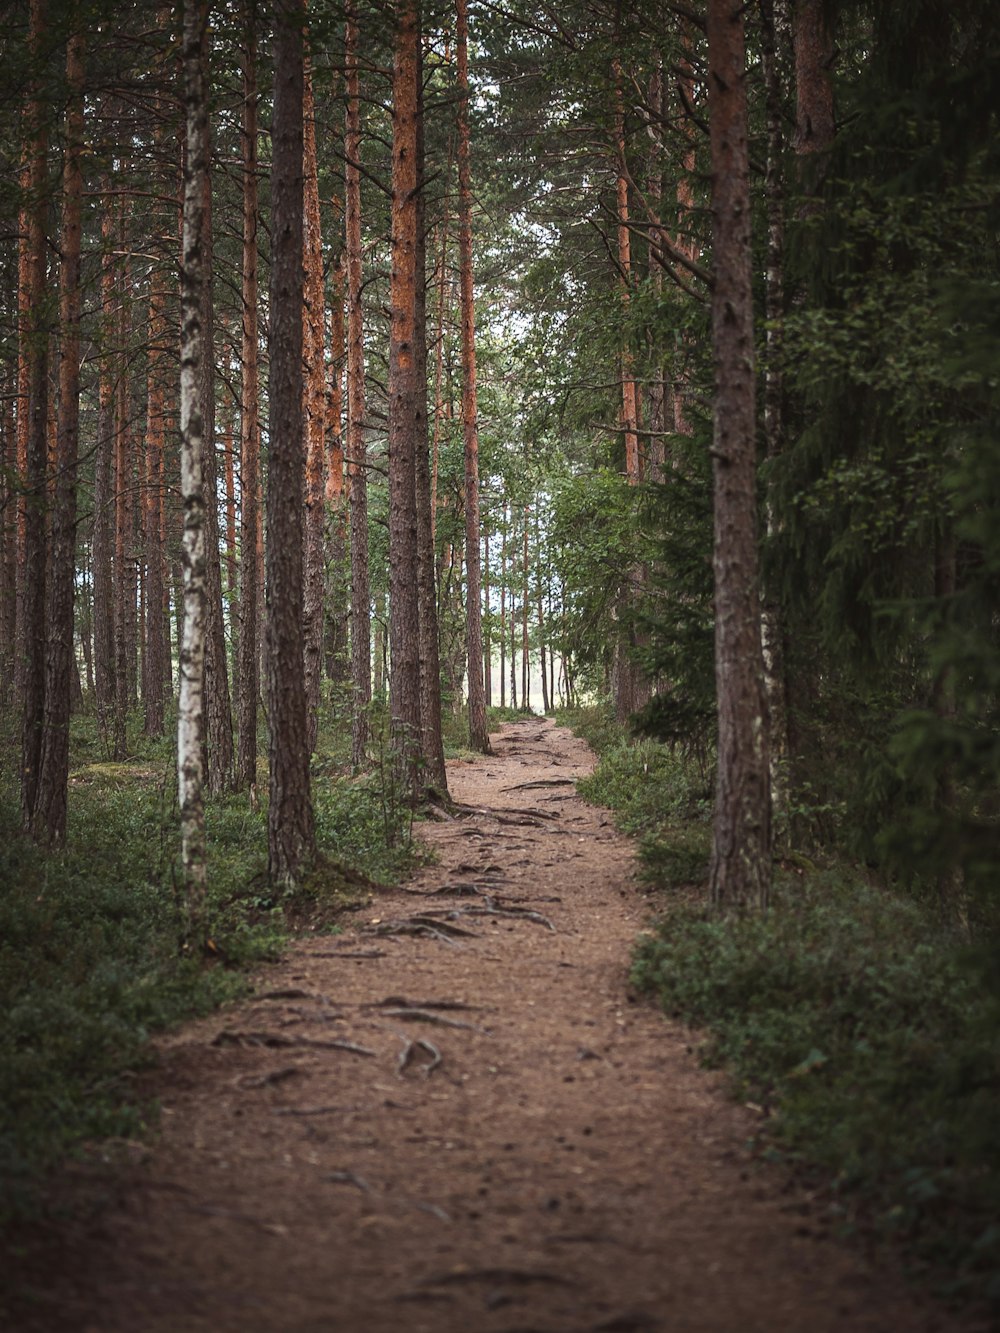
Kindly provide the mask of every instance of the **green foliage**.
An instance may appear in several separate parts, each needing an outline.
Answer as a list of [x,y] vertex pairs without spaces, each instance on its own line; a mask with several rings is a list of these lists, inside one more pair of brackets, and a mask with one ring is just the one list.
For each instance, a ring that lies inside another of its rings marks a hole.
[[567,715],[570,725],[596,749],[600,760],[593,774],[578,783],[578,792],[586,799],[614,810],[619,828],[639,839],[639,852],[645,880],[658,889],[673,889],[700,883],[705,877],[709,852],[709,820],[711,796],[707,772],[682,750],[649,739],[637,741],[627,738],[606,707],[572,711]]
[[761,1141],[826,1182],[830,1216],[850,1227],[873,1227],[879,1235],[900,1239],[940,1275],[949,1269],[957,1288],[1000,1299],[1000,1235],[993,1224],[1000,1205],[1000,1160],[995,1131],[1000,1112],[1000,1054],[997,989],[984,984],[983,965],[916,906],[850,875],[799,873],[778,883],[773,909],[765,916],[720,919],[701,908],[676,908],[639,946],[632,971],[635,984],[655,994],[669,1013],[709,1030],[703,1056],[732,1071],[738,1095],[768,1113]]
[[[75,717],[73,723],[69,826],[66,850],[45,852],[20,835],[16,785],[11,776],[0,780],[0,1006],[6,1017],[0,1032],[0,1221],[31,1209],[38,1176],[84,1139],[141,1133],[154,1112],[134,1092],[134,1074],[149,1060],[149,1035],[238,995],[245,988],[241,968],[276,956],[290,923],[328,930],[345,905],[356,902],[372,881],[397,878],[413,860],[409,817],[378,770],[360,780],[335,776],[337,744],[324,724],[313,787],[320,858],[295,893],[275,892],[266,882],[266,810],[235,794],[207,803],[208,870],[208,956],[193,958],[184,946],[184,912],[176,866],[178,819],[169,741],[134,742],[138,755],[126,763],[105,762],[92,719]],[[4,751],[10,757],[14,738],[6,737]]]

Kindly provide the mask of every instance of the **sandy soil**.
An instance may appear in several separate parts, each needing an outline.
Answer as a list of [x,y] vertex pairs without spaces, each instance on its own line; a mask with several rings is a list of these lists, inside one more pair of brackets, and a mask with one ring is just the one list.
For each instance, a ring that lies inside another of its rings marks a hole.
[[648,916],[629,845],[605,814],[577,799],[573,781],[593,765],[585,744],[549,722],[535,719],[503,727],[492,758],[449,765],[452,794],[466,809],[459,818],[421,828],[438,859],[401,890],[378,895],[345,935],[305,940],[260,977],[254,998],[163,1040],[156,1082],[164,1113],[157,1142],[111,1176],[113,1195],[85,1229],[78,1221],[47,1245],[43,1272],[33,1251],[34,1311],[17,1319],[23,1333],[579,1333],[617,1330],[730,1333],[917,1333],[972,1328],[907,1292],[900,1282],[824,1235],[820,1211],[776,1169],[754,1166],[746,1149],[755,1113],[726,1099],[719,1079],[698,1069],[689,1034],[628,992],[629,949]]

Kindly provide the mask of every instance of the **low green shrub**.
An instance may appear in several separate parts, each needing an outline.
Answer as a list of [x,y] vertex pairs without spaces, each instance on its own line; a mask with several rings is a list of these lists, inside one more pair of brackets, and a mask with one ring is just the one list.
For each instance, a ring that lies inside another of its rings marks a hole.
[[[0,736],[0,978],[0,1224],[32,1210],[41,1174],[85,1139],[139,1133],[153,1111],[135,1093],[135,1074],[148,1060],[150,1034],[239,995],[247,985],[241,969],[277,955],[290,927],[331,928],[337,913],[378,881],[397,879],[413,858],[408,813],[396,802],[378,771],[357,780],[314,772],[313,793],[320,858],[295,893],[276,892],[267,883],[267,801],[251,802],[244,793],[207,802],[209,957],[192,957],[185,944],[186,921],[178,869],[179,822],[170,742],[136,742],[134,756],[124,763],[108,762],[92,719],[75,717],[66,848],[51,852],[38,847],[21,834],[15,771],[16,737]],[[266,766],[261,764],[260,787],[266,792]]]
[[904,1241],[910,1253],[933,1266],[953,1287],[1000,1301],[1000,1139],[1000,1048],[997,995],[984,981],[982,965],[959,939],[947,938],[922,909],[856,877],[829,872],[785,878],[777,886],[767,915],[720,918],[701,908],[677,908],[638,946],[632,981],[657,996],[668,1013],[708,1030],[703,1056],[732,1073],[738,1095],[765,1111],[763,1143],[827,1182],[831,1211],[847,1229],[860,1227]]

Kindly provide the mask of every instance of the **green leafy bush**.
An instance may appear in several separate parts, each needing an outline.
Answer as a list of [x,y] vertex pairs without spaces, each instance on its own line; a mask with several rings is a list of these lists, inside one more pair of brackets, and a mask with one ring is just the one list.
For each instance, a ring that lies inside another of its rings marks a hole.
[[829,873],[783,880],[768,915],[720,919],[703,909],[677,908],[637,949],[633,971],[634,984],[656,995],[669,1013],[708,1030],[704,1058],[731,1071],[739,1094],[768,1112],[764,1139],[791,1160],[827,1180],[831,1212],[849,1226],[873,1226],[879,1234],[904,1239],[914,1255],[951,1274],[956,1287],[1000,1300],[1000,1150],[994,1129],[1000,1121],[1000,1048],[996,991],[983,984],[982,968],[960,941],[944,935],[919,907],[854,878]]

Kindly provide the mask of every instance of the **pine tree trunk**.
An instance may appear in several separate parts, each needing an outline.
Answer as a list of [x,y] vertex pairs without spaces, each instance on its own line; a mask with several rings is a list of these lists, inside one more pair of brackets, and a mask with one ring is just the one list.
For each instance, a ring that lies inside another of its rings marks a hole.
[[315,834],[310,788],[302,621],[304,524],[303,487],[305,461],[303,395],[303,6],[302,0],[279,0],[275,15],[274,60],[273,160],[271,177],[270,384],[270,457],[267,494],[267,601],[270,792],[268,819],[268,871],[271,882],[293,886],[315,854]]
[[429,425],[426,407],[427,366],[426,287],[426,249],[424,179],[423,69],[421,48],[418,42],[417,97],[417,156],[418,172],[415,262],[415,299],[414,344],[416,387],[422,406],[416,415],[417,425],[414,458],[414,496],[417,530],[417,590],[419,629],[419,654],[422,781],[426,790],[434,792],[438,799],[447,799],[448,793],[442,729],[440,656],[436,590],[429,448]]
[[717,785],[710,870],[711,897],[717,909],[762,909],[767,906],[771,876],[771,825],[767,704],[764,689],[757,582],[755,467],[755,402],[749,175],[743,8],[736,0],[708,0],[709,99],[712,187],[714,286],[712,297],[712,331],[715,366],[715,412],[713,449],[715,624],[715,667],[719,724]]
[[472,206],[469,115],[468,28],[467,0],[456,0],[457,70],[459,98],[458,120],[459,236],[463,387],[462,406],[464,448],[466,567],[466,627],[468,662],[468,707],[470,748],[485,755],[491,753],[487,727],[483,667],[477,382],[472,242]]
[[73,31],[67,42],[66,72],[68,95],[64,156],[59,313],[61,344],[59,367],[59,404],[47,598],[44,704],[39,772],[31,823],[34,839],[53,845],[64,842],[66,833],[69,756],[69,729],[75,662],[73,650],[76,512],[76,480],[79,437],[82,190],[81,165],[84,130],[84,36]]
[[[98,367],[98,412],[96,449],[94,463],[94,500],[93,533],[94,667],[96,709],[99,734],[107,744],[112,734],[115,691],[114,666],[114,598],[113,589],[114,511],[113,473],[115,441],[115,357],[111,348],[116,324],[115,267],[112,251],[114,239],[114,215],[110,203],[105,206],[101,222],[102,255],[101,260],[101,349]],[[102,191],[106,198],[110,193],[110,176],[102,175]]]
[[144,638],[142,684],[145,734],[150,737],[162,736],[164,728],[164,701],[167,688],[167,651],[164,639],[163,600],[164,595],[162,525],[164,503],[166,430],[164,396],[166,361],[165,271],[158,262],[151,273],[148,322],[150,341],[148,371],[145,471],[143,497],[143,526],[145,565],[144,592]]
[[17,394],[15,373],[12,384],[5,376],[2,391],[3,402],[0,406],[0,489],[0,608],[0,710],[5,710],[13,701],[13,690],[17,622],[16,609],[18,554],[17,491],[17,441],[15,415]]
[[[767,459],[772,460],[782,455],[784,447],[784,386],[781,365],[782,323],[784,315],[784,272],[785,210],[783,160],[785,147],[783,123],[785,72],[783,58],[787,17],[785,0],[760,0],[760,34],[766,94],[767,150],[765,189],[767,216],[767,252],[765,286],[765,316],[766,320],[763,417]],[[782,617],[778,589],[764,587],[761,629],[766,692],[770,719],[770,779],[776,832],[786,827],[787,796],[785,766],[788,750],[788,711]],[[779,526],[774,496],[768,493],[765,506],[767,537],[774,538]]]
[[369,711],[372,695],[371,605],[368,562],[367,462],[365,434],[365,391],[360,174],[360,111],[357,20],[352,11],[347,20],[345,46],[347,104],[345,126],[345,237],[348,283],[347,381],[348,391],[348,434],[347,443],[350,525],[351,603],[351,670],[354,698],[352,713],[352,766],[356,772],[365,765],[370,733]]
[[[129,327],[128,305],[122,301],[118,313],[119,346],[116,358],[116,388],[114,402],[114,453],[115,521],[113,578],[115,683],[112,754],[117,761],[124,760],[127,750],[127,718],[136,697],[136,591],[137,576],[134,503],[133,442],[129,417],[127,366],[126,362]],[[123,201],[119,216],[119,241],[122,251],[127,253],[128,230],[126,205]],[[130,271],[127,259],[123,265],[122,279],[127,288]]]
[[305,507],[304,596],[303,608],[308,737],[310,752],[315,751],[321,693],[322,671],[324,566],[323,561],[325,429],[326,406],[324,364],[325,342],[325,304],[319,188],[316,149],[316,129],[311,67],[306,56],[304,107],[304,244],[305,290],[304,327],[306,450]]
[[[19,363],[18,470],[25,483],[20,517],[18,622],[17,635],[18,697],[22,714],[22,815],[25,827],[29,827],[34,809],[40,764],[45,681],[46,531],[46,480],[48,456],[48,383],[50,320],[46,290],[46,205],[48,140],[41,97],[34,86],[22,112],[24,166],[21,176],[24,199],[20,218],[19,283]],[[47,19],[45,0],[31,0],[28,43],[34,60],[39,60]]]
[[328,572],[326,598],[328,610],[325,635],[325,669],[328,680],[340,685],[347,679],[348,613],[349,592],[344,575],[345,543],[346,539],[344,430],[343,423],[346,342],[344,311],[346,265],[346,252],[341,249],[333,276],[333,295],[331,311],[331,338],[330,375],[327,416],[327,450],[325,504],[325,556]]
[[[204,164],[200,178],[203,191],[200,294],[202,299],[200,371],[199,389],[202,397],[203,439],[202,461],[204,493],[205,633],[204,702],[206,718],[207,780],[210,792],[217,795],[233,787],[235,764],[231,701],[223,605],[218,496],[218,471],[215,445],[214,318],[210,117],[206,108],[202,129],[206,139],[200,155]],[[207,32],[204,41],[211,42]]]
[[425,386],[418,383],[416,291],[419,168],[418,157],[419,45],[419,0],[397,0],[393,74],[392,239],[391,243],[389,381],[388,394],[390,621],[390,723],[396,780],[401,794],[412,802],[421,795],[420,643],[416,569],[417,525],[415,497],[415,453],[421,433],[420,415],[426,411]]
[[207,87],[206,83],[208,7],[204,0],[185,0],[183,23],[183,56],[186,141],[181,275],[180,384],[180,465],[184,526],[182,546],[184,619],[180,646],[177,751],[178,794],[181,822],[181,866],[185,887],[188,940],[199,943],[204,930],[205,885],[207,872],[203,794],[204,778],[203,754],[208,596],[206,498],[203,457],[209,443],[205,365],[212,345],[204,321],[210,298],[206,298],[211,254],[210,238]]
[[261,492],[259,394],[258,303],[258,230],[257,77],[256,0],[246,0],[244,11],[243,86],[242,134],[243,156],[242,334],[241,343],[240,456],[240,581],[237,677],[237,788],[254,791],[256,786],[258,697],[260,692],[259,550],[261,542],[260,496]]

